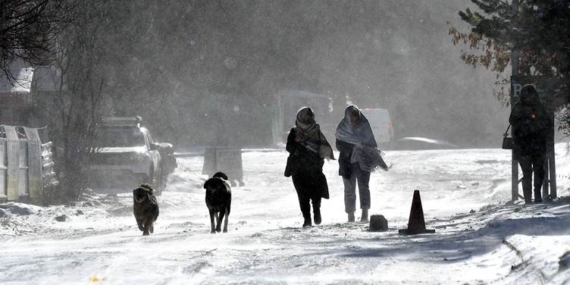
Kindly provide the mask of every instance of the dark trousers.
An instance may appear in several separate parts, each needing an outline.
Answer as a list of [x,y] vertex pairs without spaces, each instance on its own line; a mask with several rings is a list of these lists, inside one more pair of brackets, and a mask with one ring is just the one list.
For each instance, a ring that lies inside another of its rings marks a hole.
[[370,176],[370,172],[365,171],[360,168],[358,162],[355,163],[351,164],[351,174],[350,179],[343,178],[344,188],[345,212],[348,213],[352,213],[355,211],[356,197],[356,187],[358,184],[360,203],[360,209],[369,209],[371,201],[370,194],[369,186]]
[[518,160],[523,173],[522,184],[524,198],[526,203],[530,203],[532,200],[532,175],[534,171],[534,192],[535,202],[542,201],[541,194],[541,190],[544,179],[545,173],[544,166],[545,158],[545,154],[532,154],[534,155],[519,156]]
[[297,193],[300,207],[302,214],[305,219],[311,219],[310,211],[311,207],[310,204],[312,201],[313,207],[313,213],[317,213],[320,215],[321,196],[320,186],[317,179],[321,172],[315,171],[306,171],[302,172],[293,172],[292,177],[293,183]]

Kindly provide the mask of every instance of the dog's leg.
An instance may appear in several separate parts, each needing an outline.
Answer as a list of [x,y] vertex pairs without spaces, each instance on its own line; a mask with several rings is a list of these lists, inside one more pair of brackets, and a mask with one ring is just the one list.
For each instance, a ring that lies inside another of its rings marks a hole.
[[229,209],[226,208],[225,211],[225,217],[223,231],[225,233],[227,233],[228,220],[229,216],[229,211],[230,213]]
[[144,230],[143,225],[143,219],[137,218],[136,217],[137,224],[140,231],[143,231]]
[[214,219],[216,215],[217,214],[215,214],[213,209],[209,209],[210,220],[211,226],[211,233],[215,233]]
[[221,224],[223,219],[225,215],[225,208],[222,208],[219,213],[219,216],[217,218],[216,231],[219,232],[221,231]]
[[149,233],[150,223],[151,223],[149,219],[145,218],[143,222],[144,226],[143,236],[145,236],[149,235]]

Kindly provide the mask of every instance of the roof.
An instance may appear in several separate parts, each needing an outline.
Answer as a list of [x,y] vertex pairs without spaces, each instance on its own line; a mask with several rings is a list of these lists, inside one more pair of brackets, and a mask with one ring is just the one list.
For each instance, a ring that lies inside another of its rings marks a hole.
[[103,117],[101,118],[102,124],[103,126],[108,127],[138,127],[142,122],[142,117],[138,116],[134,117]]
[[[39,91],[60,91],[61,71],[52,66],[38,67],[33,68],[25,65],[25,64],[16,61],[11,64],[10,69],[11,74],[14,78],[10,79],[4,74],[0,73],[0,94],[10,94],[27,93]],[[65,84],[63,89],[65,90]]]
[[10,67],[10,72],[13,77],[10,80],[6,74],[0,73],[0,93],[28,93],[31,91],[31,87],[33,72],[33,68],[25,66],[25,64],[18,62],[13,62]]

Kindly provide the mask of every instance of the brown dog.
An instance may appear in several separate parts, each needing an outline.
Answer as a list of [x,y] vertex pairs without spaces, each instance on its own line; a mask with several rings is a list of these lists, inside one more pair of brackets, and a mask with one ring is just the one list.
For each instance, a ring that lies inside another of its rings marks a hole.
[[[231,188],[227,181],[228,181],[228,177],[223,172],[217,172],[214,176],[205,182],[204,187],[206,190],[206,195],[205,200],[209,211],[211,226],[211,233],[220,232],[222,219],[225,217],[223,232],[227,233],[228,218],[230,213],[231,205]],[[217,221],[216,227],[214,227],[214,216]]]
[[153,234],[153,224],[156,220],[159,214],[159,207],[156,198],[153,194],[153,190],[150,185],[145,183],[138,188],[133,191],[133,209],[134,215],[136,219],[138,227],[143,232],[143,236],[149,235],[149,232]]

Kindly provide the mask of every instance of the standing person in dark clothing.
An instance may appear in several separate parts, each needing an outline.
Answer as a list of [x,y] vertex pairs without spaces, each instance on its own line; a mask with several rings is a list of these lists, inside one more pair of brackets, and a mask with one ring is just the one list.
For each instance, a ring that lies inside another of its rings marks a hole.
[[379,167],[387,171],[388,169],[382,158],[369,123],[367,119],[358,108],[357,106],[351,105],[345,109],[345,115],[338,125],[336,131],[336,148],[340,151],[339,160],[339,175],[343,176],[344,189],[345,211],[348,215],[348,222],[355,222],[356,185],[358,184],[359,191],[360,205],[362,211],[361,222],[368,222],[368,212],[371,203],[369,186],[370,174],[373,170]]
[[526,85],[521,89],[519,101],[513,106],[509,120],[513,128],[514,154],[519,163],[523,173],[522,184],[525,203],[532,203],[532,175],[534,171],[534,193],[535,203],[542,203],[541,190],[545,174],[544,167],[544,163],[546,158],[547,146],[547,137],[553,128],[553,120],[549,115],[541,102],[537,91],[533,85]]
[[296,118],[295,127],[291,129],[287,139],[286,150],[290,153],[285,173],[285,176],[292,176],[292,181],[297,192],[301,210],[304,220],[303,227],[307,227],[312,226],[310,210],[310,201],[313,205],[314,223],[318,225],[322,222],[320,210],[321,198],[329,199],[329,195],[327,182],[322,170],[325,158],[330,159],[334,159],[333,150],[323,134],[320,130],[320,126],[315,122],[315,115],[313,111],[310,107],[303,107],[298,112]]

